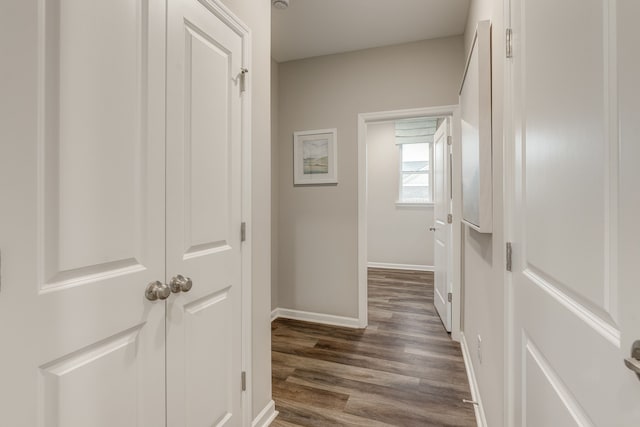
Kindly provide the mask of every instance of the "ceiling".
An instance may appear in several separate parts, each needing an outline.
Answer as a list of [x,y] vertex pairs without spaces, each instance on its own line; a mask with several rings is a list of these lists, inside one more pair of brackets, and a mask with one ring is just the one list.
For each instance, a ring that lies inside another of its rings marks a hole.
[[272,8],[272,57],[279,62],[422,40],[463,34],[469,7],[469,0],[290,0],[290,6],[283,10]]

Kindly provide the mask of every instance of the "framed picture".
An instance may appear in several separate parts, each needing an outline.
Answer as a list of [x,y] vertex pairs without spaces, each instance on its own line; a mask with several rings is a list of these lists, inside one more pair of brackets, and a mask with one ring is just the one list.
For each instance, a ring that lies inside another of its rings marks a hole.
[[324,129],[318,130],[294,132],[294,185],[337,184],[337,129]]

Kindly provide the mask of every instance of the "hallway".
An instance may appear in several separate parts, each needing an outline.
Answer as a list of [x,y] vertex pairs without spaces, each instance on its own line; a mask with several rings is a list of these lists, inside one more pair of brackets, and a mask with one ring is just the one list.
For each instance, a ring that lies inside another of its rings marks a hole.
[[376,269],[369,269],[369,326],[364,330],[328,326],[285,319],[276,319],[272,324],[273,395],[279,415],[272,426],[324,426],[347,425],[370,426],[392,425],[403,426],[476,426],[472,405],[463,403],[461,399],[471,399],[466,372],[459,345],[452,341],[443,328],[433,305],[433,273]]

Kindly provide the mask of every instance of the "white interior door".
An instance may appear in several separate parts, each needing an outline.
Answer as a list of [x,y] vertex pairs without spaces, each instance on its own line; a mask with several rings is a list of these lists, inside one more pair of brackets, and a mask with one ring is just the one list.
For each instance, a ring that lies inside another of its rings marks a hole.
[[0,31],[5,61],[0,84],[2,110],[0,132],[0,192],[3,206],[0,223],[0,248],[2,252],[0,296],[0,424],[4,426],[58,426],[63,427],[164,426],[164,393],[165,303],[148,301],[144,296],[147,283],[164,279],[164,113],[164,2],[117,0],[102,2],[78,0],[41,1],[25,0],[3,7]]
[[241,342],[241,207],[241,138],[241,72],[243,64],[242,37],[203,2],[187,0],[169,2],[168,23],[167,118],[167,281],[179,274],[192,279],[192,290],[173,294],[168,303],[167,336],[168,426],[183,427],[241,425]]
[[637,263],[640,256],[640,219],[638,126],[639,67],[637,22],[640,6],[636,0],[609,1],[555,0],[512,0],[512,23],[515,42],[512,64],[514,121],[515,166],[514,188],[513,237],[512,314],[514,321],[512,348],[513,426],[640,426],[640,381],[623,363],[634,340],[640,339],[640,288],[637,281]]
[[434,225],[432,229],[434,233],[434,305],[447,331],[451,332],[452,317],[451,302],[448,297],[452,290],[452,276],[451,272],[452,260],[451,250],[452,238],[452,227],[447,218],[452,213],[451,184],[451,151],[449,143],[450,129],[450,119],[446,118],[438,128],[434,136],[433,148],[434,152],[433,161],[434,205]]

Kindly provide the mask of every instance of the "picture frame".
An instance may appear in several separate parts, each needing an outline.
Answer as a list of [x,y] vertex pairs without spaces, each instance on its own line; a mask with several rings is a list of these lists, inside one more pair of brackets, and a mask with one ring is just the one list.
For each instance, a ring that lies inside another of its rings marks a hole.
[[491,21],[479,21],[477,27],[469,54],[459,95],[460,115],[461,119],[462,201],[462,221],[471,228],[481,233],[492,233],[492,126],[491,81]]
[[294,145],[293,149],[294,159],[294,185],[319,185],[338,184],[337,167],[337,129],[325,129],[294,132]]

